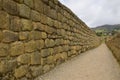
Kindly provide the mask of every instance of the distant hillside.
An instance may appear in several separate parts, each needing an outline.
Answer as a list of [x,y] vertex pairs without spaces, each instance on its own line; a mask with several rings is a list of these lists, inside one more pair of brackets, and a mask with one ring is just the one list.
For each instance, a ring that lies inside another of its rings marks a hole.
[[99,26],[95,28],[91,28],[94,30],[104,30],[110,32],[114,30],[120,30],[120,24],[116,24],[118,25],[105,25]]
[[113,35],[118,32],[120,32],[120,24],[115,24],[117,25],[105,25],[99,26],[95,28],[92,28],[92,30],[94,30],[98,36],[104,36],[109,35]]

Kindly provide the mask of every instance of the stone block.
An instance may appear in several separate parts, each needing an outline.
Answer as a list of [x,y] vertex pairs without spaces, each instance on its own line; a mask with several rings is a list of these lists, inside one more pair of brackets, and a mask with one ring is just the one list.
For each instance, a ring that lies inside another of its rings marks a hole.
[[12,56],[16,56],[26,53],[24,52],[24,48],[25,48],[23,43],[21,42],[15,42],[11,44],[10,51],[10,55]]
[[18,10],[17,3],[13,2],[15,1],[9,0],[3,0],[3,9],[10,14],[14,15],[18,15]]
[[53,9],[51,9],[50,14],[50,16],[51,18],[56,20],[57,18],[57,12]]
[[58,4],[58,0],[54,0],[54,3],[57,4]]
[[62,54],[61,52],[61,57],[63,60],[67,60],[68,54],[67,56],[67,52],[63,52]]
[[33,22],[33,27],[35,31],[45,31],[46,27],[45,29],[44,25],[39,22]]
[[[50,11],[51,9],[49,8],[51,7],[45,4],[44,5],[43,12],[45,15],[50,17]],[[48,13],[49,13],[49,14],[48,15]]]
[[51,18],[47,17],[47,25],[52,26],[55,24],[52,22],[54,22]]
[[32,65],[36,65],[41,64],[41,56],[39,52],[33,52],[31,55],[31,63]]
[[47,16],[43,14],[40,14],[41,19],[41,23],[46,24],[47,24]]
[[3,33],[4,32],[0,31],[0,43],[3,39]]
[[26,64],[30,64],[31,59],[30,54],[25,54],[18,56],[17,60],[19,63]]
[[27,40],[28,38],[29,32],[20,32],[19,35],[19,40]]
[[43,13],[43,9],[44,3],[40,0],[34,0],[35,11],[36,10],[40,12]]
[[11,60],[9,61],[1,61],[0,64],[0,73],[4,73],[2,74],[9,72],[13,70],[17,67],[17,63],[16,60]]
[[44,67],[43,65],[43,72],[45,73],[49,71],[50,70],[50,66],[49,65],[45,65]]
[[24,3],[31,8],[33,8],[34,7],[33,0],[24,0]]
[[3,5],[3,1],[1,0],[0,1],[0,11],[2,9]]
[[41,32],[41,35],[42,39],[46,39],[47,37],[47,36],[46,32]]
[[0,11],[0,29],[9,29],[9,16],[6,12],[2,11]]
[[46,39],[45,42],[45,46],[47,47],[51,47],[55,46],[55,43],[53,39]]
[[31,31],[33,29],[32,24],[33,23],[29,20],[25,19],[21,19],[22,25],[22,30],[25,31]]
[[44,32],[36,31],[32,31],[31,33],[30,31],[29,38],[29,39],[36,40],[42,39],[46,39],[47,38],[47,34]]
[[55,3],[54,5],[53,1],[49,1],[49,6],[54,9],[55,7]]
[[15,31],[21,31],[22,26],[21,21],[19,17],[11,16],[10,19],[10,24],[11,22],[10,26],[10,30]]
[[14,1],[19,3],[23,3],[23,0],[14,0]]
[[3,40],[2,41],[6,43],[15,42],[13,41],[18,41],[18,34],[14,32],[6,30],[4,30],[3,33]]
[[54,61],[54,57],[52,56],[48,56],[47,59],[47,64],[52,64]]
[[31,11],[29,7],[23,4],[19,4],[19,15],[24,18],[30,18],[30,11]]
[[52,56],[54,52],[54,49],[53,48],[49,48],[49,51]]
[[42,40],[37,40],[36,42],[36,46],[39,51],[41,49],[44,48],[45,44],[44,40],[40,39]]
[[54,54],[57,54],[63,51],[62,48],[62,46],[57,46],[59,47],[54,47]]
[[30,68],[32,72],[31,72],[33,77],[36,77],[42,74],[42,66],[38,66],[36,67],[34,66]]
[[57,63],[57,65],[62,63],[61,53],[56,54],[54,57],[54,61],[56,65]]
[[40,19],[40,13],[36,11],[32,10],[31,13],[31,19],[34,21],[40,21],[41,17]]
[[28,66],[24,65],[25,66],[21,66],[16,69],[15,70],[14,76],[17,78],[20,78],[26,75],[28,71]]
[[33,41],[30,41],[26,43],[25,44],[25,52],[34,52],[37,48],[36,49],[36,45],[35,41],[31,40]]
[[9,52],[8,53],[9,50],[9,46],[10,48],[9,44],[0,43],[0,56],[3,57],[7,56]]
[[41,51],[41,55],[43,58],[49,56],[51,53],[50,54],[49,49],[42,49]]
[[49,34],[51,34],[55,32],[56,30],[52,27],[50,27],[46,25],[44,25],[45,31]]
[[47,64],[47,58],[41,58],[41,65],[43,65]]

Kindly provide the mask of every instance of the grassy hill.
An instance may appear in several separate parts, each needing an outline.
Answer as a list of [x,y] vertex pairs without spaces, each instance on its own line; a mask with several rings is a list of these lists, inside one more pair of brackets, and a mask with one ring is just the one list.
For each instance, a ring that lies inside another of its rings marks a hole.
[[91,29],[95,31],[98,36],[102,36],[105,35],[103,36],[109,35],[113,35],[118,32],[120,32],[120,24],[115,24],[117,25],[104,25],[93,28]]

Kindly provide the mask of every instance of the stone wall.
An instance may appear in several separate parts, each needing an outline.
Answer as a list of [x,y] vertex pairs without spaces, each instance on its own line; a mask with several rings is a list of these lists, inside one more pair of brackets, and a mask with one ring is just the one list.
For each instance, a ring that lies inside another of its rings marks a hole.
[[71,10],[67,8],[59,2],[56,0],[0,0],[0,80],[32,80],[36,77],[47,72],[52,69],[57,65],[85,51],[93,48],[99,45],[99,40],[95,33],[90,30],[85,23],[81,21],[78,17],[73,14]]
[[120,33],[116,35],[111,39],[106,42],[107,46],[110,48],[113,53],[113,54],[118,61],[120,65]]

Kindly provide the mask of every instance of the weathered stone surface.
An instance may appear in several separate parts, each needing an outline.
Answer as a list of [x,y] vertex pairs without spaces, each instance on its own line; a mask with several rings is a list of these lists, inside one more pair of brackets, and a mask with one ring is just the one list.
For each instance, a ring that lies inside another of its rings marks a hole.
[[42,13],[43,13],[43,5],[44,5],[42,1],[40,0],[34,0],[35,11],[36,10]]
[[3,1],[1,0],[0,1],[0,10],[1,10],[3,5]]
[[31,63],[32,65],[41,64],[41,56],[39,52],[35,52],[31,54]]
[[46,39],[45,42],[45,46],[48,47],[52,47],[56,44],[55,43],[53,39]]
[[3,37],[3,33],[4,32],[0,31],[0,43],[2,41]]
[[14,0],[14,1],[19,3],[23,3],[23,0]]
[[24,3],[31,8],[33,8],[34,7],[33,0],[24,0]]
[[28,71],[28,66],[20,66],[19,68],[15,69],[15,71],[14,75],[16,78],[20,78],[26,75]]
[[41,36],[44,40],[45,38],[46,40],[47,36],[46,32],[41,32]]
[[28,32],[20,32],[19,35],[19,40],[27,40],[28,38]]
[[18,62],[24,64],[30,64],[31,59],[30,54],[22,54],[24,55],[20,55],[17,59]]
[[59,47],[55,47],[54,50],[54,54],[55,54],[59,53],[63,51],[61,46],[57,46]]
[[18,15],[18,12],[17,5],[14,1],[10,0],[3,0],[3,9],[10,14],[14,15]]
[[[50,11],[51,9],[49,5],[45,4],[44,7],[43,12],[46,16],[50,17]],[[48,15],[48,13],[49,13],[49,14]]]
[[16,60],[13,60],[9,61],[1,61],[0,64],[0,73],[6,73],[10,71],[11,71],[16,68],[17,64]]
[[47,58],[41,58],[41,65],[43,65],[47,64]]
[[63,61],[63,59],[61,57],[61,53],[59,53],[55,55],[54,58],[54,62],[57,62],[54,64],[58,65],[62,63]]
[[52,64],[54,61],[54,57],[53,56],[49,56],[48,58],[47,56],[47,64]]
[[43,58],[48,56],[52,53],[49,52],[50,49],[42,49],[41,52],[41,57],[43,57]]
[[32,76],[36,77],[42,74],[42,66],[38,66],[36,67],[32,67],[31,66]]
[[11,31],[5,30],[3,32],[3,42],[9,43],[15,41],[19,40],[18,39],[18,34]]
[[31,13],[31,19],[34,21],[40,21],[40,13],[36,11],[32,10]]
[[21,19],[22,25],[22,30],[25,31],[31,31],[33,27],[32,28],[32,24],[30,20],[25,19]]
[[47,25],[52,26],[55,24],[52,22],[54,22],[51,18],[47,17]]
[[64,39],[56,39],[55,41],[55,45],[58,45],[62,44],[63,40]]
[[9,52],[8,53],[9,49],[9,44],[6,44],[0,43],[0,57],[2,57],[7,56]]
[[25,52],[34,52],[36,49],[36,45],[35,41],[31,40],[33,41],[28,41],[30,42],[25,43]]
[[49,34],[55,33],[56,30],[53,28],[46,25],[44,25],[45,31]]
[[43,14],[39,14],[41,15],[41,23],[46,24],[47,24],[47,16]]
[[10,24],[11,22],[10,29],[10,30],[15,31],[21,31],[22,26],[21,21],[19,17],[12,16],[11,18],[10,16],[11,21]]
[[20,4],[19,7],[19,15],[22,17],[26,18],[30,18],[30,8],[27,6],[23,4]]
[[61,53],[61,58],[64,60],[68,59],[66,58],[68,57],[66,52],[62,52],[64,53]]
[[33,22],[33,26],[34,30],[39,31],[45,31],[45,29],[44,25],[39,22]]
[[43,48],[44,48],[45,44],[44,40],[40,39],[42,40],[37,40],[36,43],[37,49],[39,50]]
[[31,39],[38,40],[44,38],[42,39],[46,38],[46,37],[45,33],[38,31],[31,31],[29,35],[29,39]]
[[25,48],[23,43],[21,42],[14,42],[16,43],[12,43],[10,49],[10,55],[12,56],[16,56],[26,53],[24,52],[24,48]]
[[49,71],[50,70],[50,66],[49,65],[45,65],[43,68],[43,72],[45,73]]
[[54,52],[54,49],[53,48],[49,48],[49,51],[52,56]]
[[0,29],[9,29],[9,16],[6,12],[2,11],[0,11]]

